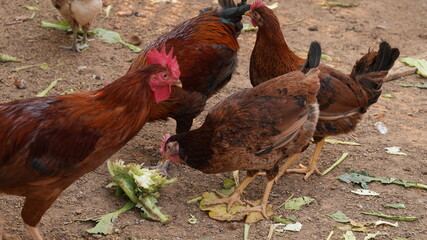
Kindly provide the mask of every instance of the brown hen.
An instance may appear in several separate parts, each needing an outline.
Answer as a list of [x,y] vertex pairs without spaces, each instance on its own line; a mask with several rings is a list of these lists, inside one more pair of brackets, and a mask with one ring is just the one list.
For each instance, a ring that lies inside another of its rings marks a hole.
[[[381,93],[381,88],[383,80],[399,55],[399,50],[391,47],[387,42],[382,42],[378,51],[370,51],[355,63],[351,74],[347,75],[323,64],[319,65],[321,86],[317,98],[320,112],[316,130],[313,137],[316,145],[314,153],[307,168],[287,170],[287,172],[298,172],[306,174],[304,179],[308,178],[313,172],[320,173],[317,167],[317,161],[323,146],[325,137],[347,133],[353,131],[368,107],[376,102]],[[257,39],[251,56],[250,67],[250,76],[252,85],[255,86],[277,76],[299,69],[305,60],[299,57],[292,52],[287,45],[281,30],[279,21],[273,12],[261,1],[255,1],[248,13],[254,26],[258,26]],[[281,168],[279,178],[285,171],[287,166]]]
[[222,173],[237,170],[246,170],[248,175],[230,197],[226,197],[208,204],[227,203],[229,210],[234,202],[241,202],[240,195],[250,182],[262,172],[266,172],[268,182],[261,203],[248,209],[248,211],[260,211],[267,219],[266,208],[268,199],[278,168],[279,161],[305,150],[314,131],[318,116],[318,107],[315,97],[320,86],[318,76],[319,70],[315,68],[319,64],[321,52],[319,43],[313,42],[310,48],[307,64],[303,68],[306,73],[295,71],[261,84],[251,89],[246,89],[229,97],[210,110],[203,125],[197,129],[170,137],[162,143],[162,152],[173,162],[184,162],[189,166],[205,173]]

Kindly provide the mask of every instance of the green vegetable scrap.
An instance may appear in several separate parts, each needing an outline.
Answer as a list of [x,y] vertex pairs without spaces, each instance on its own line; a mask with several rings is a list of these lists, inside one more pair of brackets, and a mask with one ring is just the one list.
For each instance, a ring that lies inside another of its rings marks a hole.
[[401,57],[400,62],[404,63],[409,66],[416,67],[417,69],[417,74],[423,77],[427,77],[427,61],[423,59],[407,58],[402,58]]
[[324,54],[321,54],[321,59],[328,60],[326,61],[331,61],[332,59],[332,57],[328,55]]
[[396,178],[379,177],[369,176],[367,172],[363,171],[357,172],[351,169],[350,173],[346,173],[338,177],[338,179],[344,182],[349,183],[358,184],[364,189],[368,189],[368,187],[367,183],[374,182],[379,182],[385,184],[393,184],[400,185],[405,187],[409,187],[420,188],[426,190],[427,190],[427,185],[422,184],[405,180],[396,179]]
[[350,222],[350,218],[345,214],[339,211],[333,214],[328,214],[327,216],[331,217],[334,220],[341,223],[346,223]]
[[308,197],[301,197],[297,198],[291,198],[286,201],[284,207],[287,210],[300,210],[302,205],[307,205],[313,201],[315,200],[315,199]]
[[134,52],[141,52],[141,50],[140,48],[126,42],[122,40],[122,39],[119,33],[112,31],[107,30],[105,29],[97,28],[93,30],[93,33],[97,35],[103,41],[107,43],[119,43],[127,47],[133,51]]
[[408,217],[396,216],[388,215],[378,212],[360,212],[365,215],[376,216],[382,218],[395,220],[400,221],[414,221],[418,219],[417,217]]
[[345,7],[345,8],[356,7],[359,5],[354,3],[349,4],[338,2],[326,2],[324,3],[318,4],[321,6],[330,6]]
[[107,214],[97,219],[90,219],[80,220],[83,221],[93,221],[97,222],[96,226],[90,229],[86,230],[88,233],[97,234],[103,234],[105,235],[113,233],[113,226],[114,222],[120,214],[125,212],[133,208],[136,205],[132,202],[128,202],[124,207],[115,212]]
[[346,233],[342,235],[344,239],[345,240],[356,240],[356,238],[353,232],[351,231],[346,231]]
[[58,78],[60,79],[57,79],[51,82],[48,87],[41,92],[36,95],[36,97],[44,97],[50,90],[56,86],[58,82],[63,80],[63,78]]
[[144,164],[131,164],[125,165],[121,159],[114,162],[108,161],[107,166],[113,181],[109,186],[115,186],[119,192],[124,192],[129,199],[135,204],[137,208],[139,208],[144,212],[141,212],[141,216],[149,220],[165,222],[169,220],[168,216],[161,213],[161,207],[155,206],[160,195],[158,191],[161,188],[178,180],[176,178],[168,179],[157,172],[159,170],[152,170],[141,167]]
[[388,203],[390,204],[385,204],[384,207],[392,208],[397,209],[402,209],[406,208],[405,204],[400,204],[392,203]]
[[41,27],[45,28],[49,28],[58,30],[67,31],[72,31],[71,27],[70,26],[67,21],[51,23],[49,22],[41,21]]
[[12,56],[6,54],[0,53],[0,62],[19,62],[21,61],[16,58]]

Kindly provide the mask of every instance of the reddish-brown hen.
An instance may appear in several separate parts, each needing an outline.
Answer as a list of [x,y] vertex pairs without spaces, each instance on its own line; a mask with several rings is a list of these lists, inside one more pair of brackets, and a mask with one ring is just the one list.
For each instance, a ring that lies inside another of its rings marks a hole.
[[320,86],[318,75],[320,70],[314,69],[319,64],[321,52],[319,43],[313,42],[309,52],[309,60],[304,68],[304,72],[295,71],[261,84],[251,89],[246,89],[229,97],[210,110],[204,123],[200,128],[163,139],[161,151],[173,162],[183,161],[189,166],[205,173],[222,173],[237,170],[246,170],[248,175],[230,197],[226,197],[208,204],[227,203],[229,210],[234,202],[241,202],[240,195],[249,183],[261,172],[265,172],[268,180],[264,195],[259,205],[253,207],[248,211],[261,211],[266,218],[266,208],[270,192],[278,169],[277,165],[280,160],[301,152],[306,148],[315,129],[318,116],[318,107],[315,97]]
[[241,20],[244,13],[249,10],[250,5],[246,4],[246,0],[243,0],[237,7],[232,0],[219,0],[220,9],[205,9],[201,11],[200,15],[183,22],[177,26],[172,30],[149,44],[133,61],[128,72],[132,72],[144,66],[147,52],[154,48],[158,48],[165,43],[168,49],[172,47],[180,65],[182,88],[173,88],[171,96],[169,99],[153,106],[153,115],[150,116],[150,121],[161,119],[174,118],[177,123],[176,132],[180,133],[191,130],[193,119],[203,111],[207,99],[229,82],[237,64],[237,52],[239,48],[237,38],[242,28]]
[[[399,55],[399,50],[391,47],[387,42],[381,42],[378,52],[370,51],[355,63],[351,74],[347,75],[323,64],[319,65],[321,85],[317,98],[320,112],[316,130],[313,137],[316,144],[314,153],[307,168],[290,170],[287,172],[297,172],[306,173],[305,180],[314,172],[319,173],[317,166],[317,161],[323,146],[325,137],[347,133],[354,130],[357,124],[370,105],[375,103],[380,95],[383,80]],[[250,67],[250,76],[252,85],[255,86],[270,79],[300,68],[304,60],[293,53],[287,45],[281,30],[279,21],[273,12],[260,1],[255,1],[248,13],[254,26],[258,26],[257,39],[251,56]],[[282,168],[279,177],[284,173],[286,168]]]
[[[0,193],[24,196],[25,200],[21,215],[32,238],[38,240],[43,239],[36,227],[44,213],[53,203],[62,191],[83,175],[95,169],[127,143],[132,138],[137,134],[149,119],[152,104],[167,99],[171,90],[171,84],[179,78],[179,68],[176,58],[172,58],[172,50],[167,56],[164,47],[161,53],[154,50],[147,54],[147,65],[136,71],[126,75],[100,90],[73,94],[20,100],[0,105]],[[2,236],[3,220],[0,218],[0,236]]]

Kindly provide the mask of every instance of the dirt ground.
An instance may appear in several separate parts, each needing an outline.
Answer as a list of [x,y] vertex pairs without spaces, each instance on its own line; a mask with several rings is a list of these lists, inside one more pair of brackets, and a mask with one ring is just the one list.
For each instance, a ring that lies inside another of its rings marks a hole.
[[[321,156],[319,168],[323,171],[333,163],[345,152],[349,152],[349,156],[340,166],[324,177],[314,175],[307,181],[302,181],[302,174],[288,174],[272,190],[270,201],[276,208],[292,195],[296,197],[308,196],[316,200],[299,211],[289,211],[282,208],[275,210],[275,216],[298,216],[298,221],[303,225],[301,231],[274,235],[272,239],[325,239],[331,231],[336,232],[331,239],[337,239],[345,232],[336,228],[337,223],[326,215],[341,211],[358,222],[380,220],[376,217],[361,215],[363,211],[377,210],[387,214],[419,217],[415,222],[400,222],[398,227],[385,226],[371,227],[371,233],[382,232],[388,234],[374,239],[392,239],[403,238],[416,240],[427,239],[427,191],[393,185],[369,184],[371,190],[381,193],[378,197],[359,196],[349,192],[360,187],[339,182],[336,177],[352,169],[365,170],[372,175],[398,178],[427,184],[427,137],[426,133],[427,101],[426,89],[404,88],[398,85],[402,83],[425,83],[425,79],[413,75],[385,83],[383,87],[383,94],[391,94],[394,98],[380,98],[377,104],[371,107],[354,133],[337,137],[341,140],[360,142],[362,146],[334,145],[326,144]],[[23,61],[19,63],[0,63],[0,102],[33,97],[48,86],[53,79],[64,78],[49,94],[61,94],[72,90],[91,90],[99,88],[124,74],[136,54],[118,44],[106,44],[95,38],[88,50],[78,53],[60,49],[58,45],[69,45],[71,40],[65,32],[40,28],[40,21],[54,22],[62,19],[50,1],[28,0],[0,1],[0,52],[15,56]],[[105,163],[95,171],[84,176],[69,187],[46,213],[38,225],[45,239],[208,239],[216,240],[243,239],[244,222],[219,222],[211,219],[194,204],[190,205],[185,203],[206,191],[220,188],[223,180],[232,174],[206,175],[181,165],[173,167],[171,171],[180,180],[162,191],[159,203],[164,212],[172,216],[172,220],[166,224],[141,219],[136,210],[120,215],[115,224],[116,233],[108,236],[92,235],[85,232],[93,224],[75,221],[79,219],[94,218],[119,209],[126,201],[113,195],[113,191],[104,187],[111,181]],[[320,40],[324,53],[333,58],[322,62],[348,73],[354,62],[371,48],[377,48],[380,40],[387,40],[392,46],[400,48],[401,56],[413,56],[426,51],[427,4],[425,0],[402,1],[398,0],[354,0],[358,8],[320,7],[317,0],[280,0],[276,11],[288,43],[297,53],[304,53],[312,40]],[[99,15],[93,26],[118,31],[125,41],[135,34],[142,38],[142,47],[180,22],[198,14],[198,10],[212,5],[212,1],[180,0],[176,3],[161,3],[153,4],[149,1],[119,0],[107,0],[113,7],[109,19]],[[112,159],[120,158],[128,162],[144,162],[148,165],[153,165],[159,160],[158,145],[164,133],[173,133],[176,123],[171,120],[166,122],[150,123]],[[239,65],[230,83],[209,101],[207,109],[233,93],[250,86],[248,69],[250,56],[256,37],[256,32],[247,32],[240,35]],[[12,235],[17,239],[29,239],[20,215],[23,198],[14,196],[0,195],[0,209],[6,220],[5,232]],[[248,239],[266,239],[273,220],[269,219],[251,225]],[[248,199],[257,199],[262,196],[265,180],[261,177],[248,188]],[[14,18],[31,15],[32,11],[25,9],[26,5],[39,7],[33,20],[17,23]],[[390,131],[383,136],[373,127],[376,121],[383,121]],[[388,155],[384,147],[399,146],[406,156]],[[15,72],[16,67],[45,63],[49,66],[46,70],[35,67]],[[382,207],[387,203],[404,203],[407,208],[398,210]],[[140,16],[119,17],[117,13],[126,10],[138,12]],[[299,162],[305,163],[312,152],[312,145]],[[24,81],[26,89],[16,89],[14,81]],[[207,111],[196,119],[194,128],[200,126]],[[197,225],[188,224],[191,213],[198,219]],[[366,233],[355,233],[358,239],[363,239]],[[243,22],[250,23],[246,17]]]

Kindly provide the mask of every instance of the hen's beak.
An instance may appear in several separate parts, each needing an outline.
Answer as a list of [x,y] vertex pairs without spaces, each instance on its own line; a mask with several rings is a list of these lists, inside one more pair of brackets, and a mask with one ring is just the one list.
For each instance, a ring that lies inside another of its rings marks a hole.
[[174,81],[173,80],[172,85],[182,88],[182,82],[178,79]]
[[164,164],[168,158],[168,157],[166,154],[162,156],[164,157],[159,161],[161,163],[159,164]]
[[247,11],[247,13],[246,11],[244,15],[252,18],[252,15],[250,11]]

